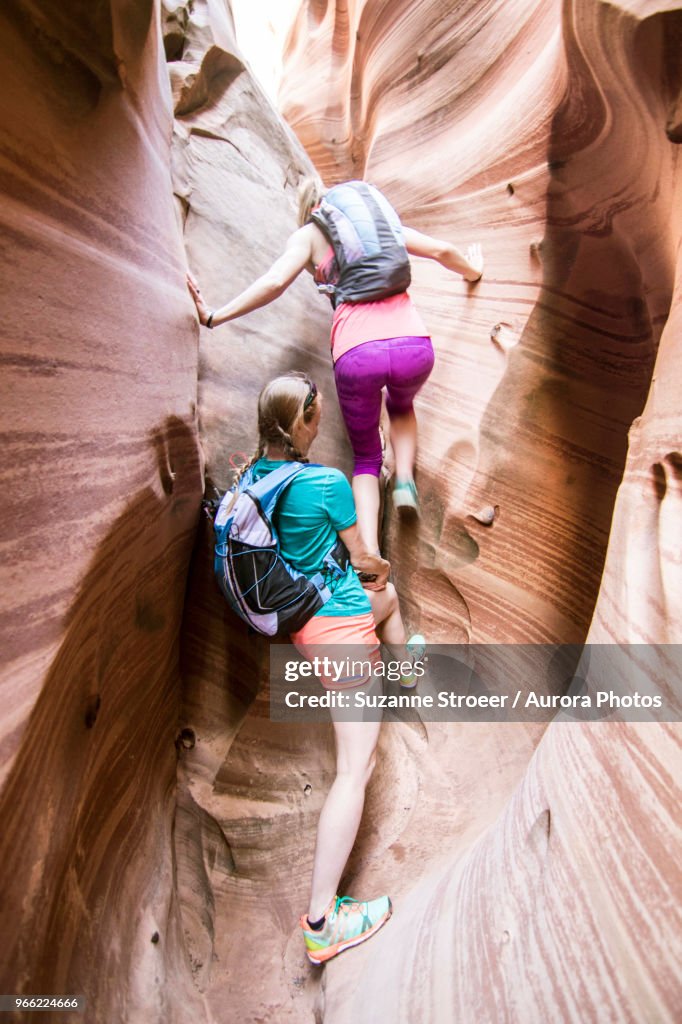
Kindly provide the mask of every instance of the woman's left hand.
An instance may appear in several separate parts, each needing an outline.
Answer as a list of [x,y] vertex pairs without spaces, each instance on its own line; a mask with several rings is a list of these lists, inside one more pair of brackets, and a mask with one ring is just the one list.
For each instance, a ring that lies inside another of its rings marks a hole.
[[203,299],[198,283],[194,277],[188,271],[187,276],[187,285],[191,295],[195,303],[200,322],[205,327],[211,312]]

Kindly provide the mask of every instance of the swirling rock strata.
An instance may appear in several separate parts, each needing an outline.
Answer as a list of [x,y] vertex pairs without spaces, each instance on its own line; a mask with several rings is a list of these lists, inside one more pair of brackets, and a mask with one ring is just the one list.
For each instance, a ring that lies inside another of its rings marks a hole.
[[[187,597],[183,636],[183,725],[187,746],[182,749],[176,839],[179,887],[185,934],[195,980],[216,1020],[227,1003],[246,1018],[296,1022],[312,1013],[323,981],[306,960],[296,919],[306,906],[318,814],[333,774],[333,747],[329,730],[304,724],[276,725],[267,718],[268,647],[236,624],[213,584],[209,526],[196,549]],[[235,47],[229,24],[216,19],[214,11],[195,5],[190,17],[180,19],[186,39],[170,65],[177,106],[174,145],[174,181],[181,202],[188,255],[210,305],[226,300],[267,267],[294,228],[295,183],[312,169],[303,152],[267,107]],[[444,851],[466,846],[467,839],[493,820],[527,763],[539,733],[537,726],[505,731],[505,752],[501,754],[495,728],[430,731],[418,723],[386,729],[361,831],[344,883],[352,891],[374,891],[392,875],[392,896],[409,890],[410,865],[417,857],[422,866],[442,861]],[[318,460],[350,468],[327,352],[330,313],[308,280],[301,280],[277,303],[216,331],[202,333],[199,378],[200,427],[209,476],[223,487],[230,477],[230,455],[238,463],[254,444],[256,395],[266,379],[282,369],[308,369],[326,396],[323,428],[313,454]],[[444,754],[454,741],[461,747],[466,767],[454,778]],[[432,820],[440,821],[427,851],[421,839]],[[178,15],[173,7],[173,33],[177,33]],[[474,733],[480,748],[473,756]]]
[[[420,426],[419,482],[425,508],[418,530],[403,535],[388,511],[387,538],[403,599],[428,636],[482,641],[587,640],[595,644],[680,643],[680,535],[679,291],[680,183],[674,128],[679,103],[681,14],[674,3],[605,4],[584,0],[451,7],[427,3],[399,8],[369,2],[304,5],[291,38],[283,98],[285,113],[328,181],[360,175],[383,187],[409,224],[453,240],[480,238],[487,256],[487,276],[472,296],[435,268],[418,267],[412,291],[433,329],[438,369],[417,403]],[[679,843],[679,725],[614,723],[551,724],[505,812],[483,836],[472,814],[470,845],[461,844],[402,898],[390,926],[356,957],[330,965],[318,1012],[327,1023],[383,1019],[416,1022],[675,1020],[681,996],[677,968],[681,879],[673,851]],[[663,650],[650,672],[664,679],[670,714],[679,713],[680,671]],[[496,512],[491,526],[473,514],[487,505]],[[451,769],[463,762],[450,747]],[[303,91],[312,75],[319,88]]]
[[[171,1020],[174,1003],[191,1015],[199,1004],[186,961],[174,893],[171,835],[175,808],[176,734],[179,707],[178,632],[201,483],[195,416],[196,361],[194,320],[184,285],[184,259],[173,207],[168,161],[171,112],[152,2],[67,5],[34,0],[3,5],[2,158],[3,395],[2,406],[2,720],[0,732],[3,957],[1,992],[85,994],[89,1022]],[[40,1019],[83,1020],[82,1014],[40,1013]]]
[[[431,2],[397,7],[369,2],[303,5],[292,35],[281,98],[285,114],[328,182],[349,175],[364,177],[382,187],[408,224],[460,244],[479,239],[487,259],[486,277],[474,290],[433,264],[415,260],[413,294],[435,339],[436,370],[416,403],[420,423],[419,486],[424,509],[420,531],[398,533],[393,517],[387,521],[387,547],[412,624],[434,640],[565,642],[583,639],[591,618],[601,576],[616,489],[623,473],[629,425],[643,408],[660,333],[669,309],[674,267],[673,150],[664,131],[671,99],[678,96],[679,73],[664,48],[675,19],[638,30],[636,20],[600,3],[521,2],[450,5]],[[492,527],[479,523],[474,514],[484,505],[497,509]],[[655,67],[670,80],[658,88]]]
[[[173,144],[174,221],[166,166],[170,110],[151,5],[95,5],[79,17],[48,2],[12,3],[3,83],[5,272],[15,329],[4,345],[4,680],[8,694],[2,723],[3,919],[14,923],[7,935],[3,990],[85,991],[91,1021],[222,1020],[672,1020],[678,1002],[673,908],[677,732],[649,725],[551,726],[533,758],[540,725],[394,725],[384,730],[364,822],[343,886],[363,895],[390,889],[396,918],[376,940],[315,974],[305,961],[295,919],[305,905],[316,819],[334,767],[326,728],[274,724],[267,719],[267,646],[236,626],[211,581],[210,530],[203,522],[195,552],[184,609],[181,692],[175,647],[200,486],[193,404],[196,376],[194,323],[182,282],[184,234],[190,261],[211,304],[231,295],[266,267],[294,226],[294,185],[310,164],[291,135],[278,123],[236,50],[228,10],[216,2],[164,0],[164,43],[170,65],[176,124]],[[680,30],[672,4],[537,1],[475,4],[307,3],[296,42],[324,112],[305,113],[301,72],[291,71],[287,107],[327,177],[365,173],[386,189],[408,222],[456,238],[481,237],[490,265],[484,283],[473,293],[429,267],[416,267],[415,294],[433,328],[441,366],[421,397],[420,532],[401,535],[388,511],[385,536],[409,617],[435,639],[583,640],[598,592],[592,641],[679,641],[679,283],[642,418],[632,428],[604,575],[598,589],[631,420],[642,411],[661,330],[669,314],[681,206],[672,145],[679,123],[679,69],[669,42]],[[305,368],[334,393],[326,352],[328,314],[303,280],[277,305],[200,339],[199,424],[210,477],[224,487],[230,466],[251,450],[255,396],[265,379],[282,369]],[[350,468],[338,413],[328,401],[317,457]]]

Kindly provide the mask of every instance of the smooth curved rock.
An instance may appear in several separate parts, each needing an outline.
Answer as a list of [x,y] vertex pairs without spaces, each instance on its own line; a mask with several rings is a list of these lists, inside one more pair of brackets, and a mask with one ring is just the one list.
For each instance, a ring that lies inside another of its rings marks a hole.
[[[175,810],[176,734],[179,707],[178,632],[201,485],[196,423],[196,326],[184,283],[184,256],[174,214],[168,165],[171,111],[152,3],[66,4],[34,1],[4,5],[2,19],[3,226],[2,571],[2,667],[0,885],[3,927],[2,993],[84,993],[92,1023],[170,1021],[175,1004],[191,1015],[201,1006],[185,956],[175,892],[171,837]],[[63,1021],[85,1018],[60,1012]]]
[[[267,716],[267,645],[235,624],[212,581],[209,523],[200,523],[187,592],[182,598],[204,467],[221,488],[253,442],[255,398],[265,379],[286,368],[308,368],[329,398],[316,458],[350,467],[327,355],[328,310],[305,279],[275,305],[201,337],[198,370],[201,455],[195,438],[196,323],[184,286],[180,233],[209,302],[227,299],[267,266],[295,225],[294,187],[311,165],[265,102],[236,47],[228,7],[217,0],[164,0],[162,25],[176,115],[172,151],[175,222],[167,173],[170,108],[151,5],[98,5],[76,14],[33,0],[5,27],[6,234],[14,242],[3,259],[14,335],[6,341],[3,608],[5,712],[2,722],[3,918],[10,921],[3,990],[82,991],[94,1022],[265,1020],[388,1021],[672,1021],[680,1001],[677,861],[679,732],[672,726],[556,723],[545,733],[538,723],[386,726],[359,836],[343,885],[357,895],[391,890],[397,913],[379,937],[316,973],[305,961],[296,919],[305,905],[317,816],[334,768],[329,729],[275,724]],[[400,531],[387,504],[386,538],[409,619],[433,641],[583,641],[622,642],[681,642],[679,562],[679,281],[667,327],[680,234],[679,170],[673,148],[680,70],[668,41],[679,33],[679,13],[666,4],[542,0],[410,5],[311,0],[302,9],[291,50],[286,107],[326,177],[366,174],[384,188],[410,223],[458,241],[482,240],[488,261],[485,280],[473,290],[433,266],[416,265],[414,293],[434,331],[439,367],[420,398],[422,523],[417,533]],[[176,644],[182,612],[181,674]]]
[[[434,267],[418,268],[412,291],[433,329],[438,352],[437,370],[420,397],[419,484],[426,510],[417,532],[402,533],[388,514],[387,535],[404,605],[428,637],[483,641],[588,640],[593,644],[681,643],[680,540],[679,288],[672,294],[680,235],[680,177],[670,126],[682,69],[669,41],[680,38],[682,12],[671,4],[602,4],[592,0],[476,5],[465,12],[427,3],[398,9],[369,2],[304,5],[292,35],[282,100],[291,123],[329,182],[353,173],[383,187],[409,224],[447,238],[482,241],[487,260],[485,279],[471,295]],[[443,868],[424,872],[397,904],[392,925],[352,959],[331,964],[317,1011],[326,1024],[383,1020],[418,1022],[674,1021],[682,996],[678,975],[680,874],[674,850],[679,846],[679,724],[552,723],[508,807],[487,832],[472,807],[468,848],[453,824],[451,851],[444,837],[447,815],[427,836],[443,850]],[[674,717],[682,686],[678,663],[650,653]],[[491,324],[519,326],[522,340],[505,351],[483,348]],[[303,81],[330,67],[342,85],[304,94]],[[492,531],[472,522],[477,509],[490,502],[500,506]],[[491,729],[480,739],[486,756],[508,738]],[[465,763],[455,747],[449,765],[455,774]]]
[[[658,341],[670,304],[678,230],[673,213],[675,154],[664,133],[668,101],[680,72],[665,49],[665,40],[679,30],[679,14],[662,15],[642,25],[603,3],[544,0],[443,9],[436,1],[396,8],[369,2],[303,6],[292,34],[281,97],[285,114],[327,180],[358,174],[383,188],[408,224],[461,244],[480,239],[487,260],[484,280],[473,289],[428,261],[416,261],[412,293],[434,335],[437,368],[416,403],[420,422],[419,487],[425,512],[419,531],[399,531],[392,516],[387,521],[387,549],[412,625],[432,640],[568,642],[584,638],[598,591],[615,495],[622,473],[630,424],[643,408]],[[487,503],[500,508],[494,531],[483,533],[467,517]],[[633,130],[642,144],[631,146]]]

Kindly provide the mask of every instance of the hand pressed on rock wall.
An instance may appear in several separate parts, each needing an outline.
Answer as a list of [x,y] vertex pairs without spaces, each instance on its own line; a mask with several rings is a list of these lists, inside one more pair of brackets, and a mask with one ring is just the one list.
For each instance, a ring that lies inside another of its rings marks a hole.
[[462,276],[468,283],[474,283],[481,278],[483,271],[483,258],[481,245],[477,243],[470,244],[465,253],[448,241],[438,239],[402,224],[402,230],[404,243],[409,254],[435,260],[447,269]]
[[191,295],[195,303],[200,322],[202,326],[206,326],[210,313],[209,309],[201,296],[201,292],[197,280],[189,273],[187,273],[187,284]]
[[475,283],[479,281],[483,275],[484,263],[482,248],[480,243],[473,243],[466,248],[466,259],[476,273],[474,274],[465,274],[464,279],[471,283]]
[[474,243],[466,249],[466,260],[476,272],[475,275],[464,274],[464,279],[470,283],[475,283],[479,281],[483,274],[484,262],[481,245],[478,243]]

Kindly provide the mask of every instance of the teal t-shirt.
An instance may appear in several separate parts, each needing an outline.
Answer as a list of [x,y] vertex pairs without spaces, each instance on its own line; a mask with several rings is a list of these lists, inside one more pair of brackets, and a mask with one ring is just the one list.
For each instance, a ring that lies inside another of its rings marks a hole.
[[[293,567],[311,577],[323,568],[323,559],[337,541],[337,532],[353,525],[357,517],[351,488],[345,476],[337,469],[311,465],[298,475],[287,487],[277,503],[274,515],[274,525],[279,537],[281,554]],[[371,613],[370,602],[351,564],[342,578],[329,575],[325,577],[334,596],[315,614],[329,616],[347,616]],[[254,480],[258,480],[282,465],[283,461],[272,461],[262,458],[253,467]]]

